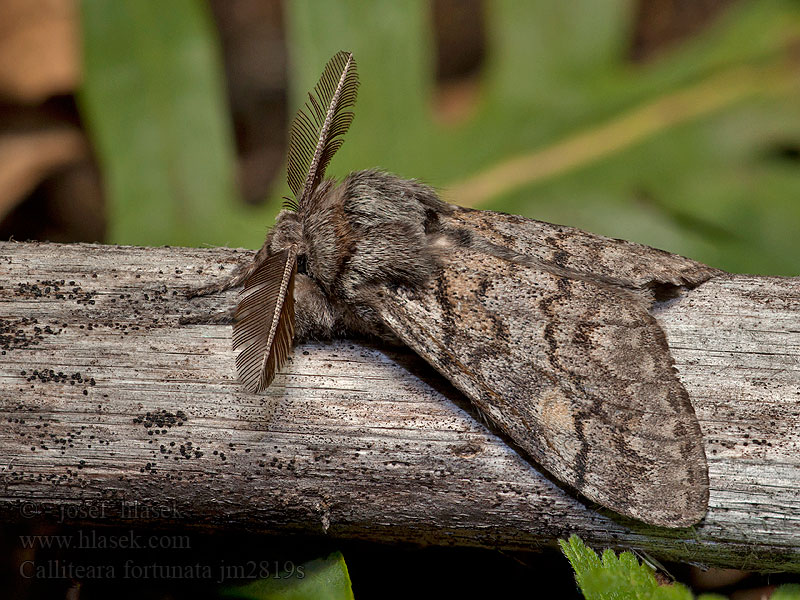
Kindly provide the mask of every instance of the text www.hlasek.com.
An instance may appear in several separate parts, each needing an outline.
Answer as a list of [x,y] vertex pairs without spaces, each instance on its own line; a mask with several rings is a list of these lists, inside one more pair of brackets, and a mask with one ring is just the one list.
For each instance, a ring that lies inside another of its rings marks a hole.
[[122,534],[99,534],[93,530],[86,531],[80,529],[75,535],[23,535],[19,536],[21,546],[26,549],[173,549],[191,549],[190,537],[186,535],[138,535],[132,529]]

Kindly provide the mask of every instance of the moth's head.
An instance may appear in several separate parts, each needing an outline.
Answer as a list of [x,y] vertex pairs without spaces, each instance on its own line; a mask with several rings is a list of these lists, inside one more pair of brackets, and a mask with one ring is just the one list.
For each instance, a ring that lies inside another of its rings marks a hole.
[[276,219],[276,223],[270,233],[269,242],[269,249],[271,255],[291,247],[296,248],[298,254],[304,252],[302,230],[302,223],[298,215],[295,211],[285,209],[281,211]]
[[337,247],[335,219],[337,214],[341,215],[341,194],[344,190],[341,184],[337,185],[334,180],[329,179],[324,181],[314,189],[309,199],[298,208],[286,208],[280,212],[268,238],[268,248],[271,255],[291,248],[296,258],[298,273],[309,276],[318,282],[326,280],[325,274],[333,269],[335,251]]

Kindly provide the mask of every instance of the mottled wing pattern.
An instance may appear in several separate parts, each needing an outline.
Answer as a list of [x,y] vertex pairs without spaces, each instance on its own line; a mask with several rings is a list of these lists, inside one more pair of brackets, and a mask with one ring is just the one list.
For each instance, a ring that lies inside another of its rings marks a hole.
[[708,496],[707,470],[700,428],[686,392],[676,376],[663,332],[649,312],[643,299],[632,292],[584,277],[570,278],[465,248],[446,260],[439,275],[420,289],[386,289],[378,310],[382,319],[401,339],[462,390],[487,417],[544,468],[592,500],[647,523],[675,527],[692,525],[705,515]]
[[693,260],[644,245],[594,234],[571,227],[553,224],[498,212],[465,209],[458,207],[456,211],[445,217],[445,226],[452,228],[470,230],[493,243],[520,254],[526,255],[556,266],[591,275],[616,279],[636,287],[657,289],[659,285],[695,286],[722,272]]

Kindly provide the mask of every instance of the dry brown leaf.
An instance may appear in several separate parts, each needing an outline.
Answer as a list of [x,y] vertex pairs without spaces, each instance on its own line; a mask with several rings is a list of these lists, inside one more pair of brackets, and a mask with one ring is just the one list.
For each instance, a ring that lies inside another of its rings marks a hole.
[[692,567],[691,572],[691,584],[693,588],[700,590],[712,590],[733,585],[750,576],[749,572],[736,569],[729,569],[715,568],[701,569],[697,567]]
[[44,179],[56,170],[86,159],[89,154],[88,144],[82,132],[76,128],[65,128],[34,132],[10,133],[0,136],[0,220],[6,215]]
[[771,585],[761,587],[735,591],[731,595],[731,600],[768,600],[776,590],[776,586]]
[[0,4],[0,95],[10,99],[26,103],[38,103],[50,96],[70,92],[77,87],[80,76],[78,9],[77,0],[3,0]]

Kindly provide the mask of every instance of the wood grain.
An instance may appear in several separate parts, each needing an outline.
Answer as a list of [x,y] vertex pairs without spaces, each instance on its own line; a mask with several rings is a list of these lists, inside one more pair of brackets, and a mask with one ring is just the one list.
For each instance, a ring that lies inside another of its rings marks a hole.
[[762,570],[800,570],[800,278],[722,276],[656,308],[703,430],[711,480],[710,513],[699,526],[678,531],[648,527],[589,505],[552,482],[486,426],[461,396],[421,360],[407,351],[348,341],[301,345],[264,395],[250,395],[236,383],[229,325],[222,323],[235,305],[236,291],[187,301],[184,290],[212,282],[252,256],[249,250],[154,248],[0,242],[0,516],[13,523],[33,516],[55,520],[63,506],[71,507],[80,522],[96,522],[101,507],[104,524],[123,521],[123,510],[135,502],[157,524],[232,528],[415,543],[529,549],[575,533],[596,546],[635,547],[659,557],[711,565]]

